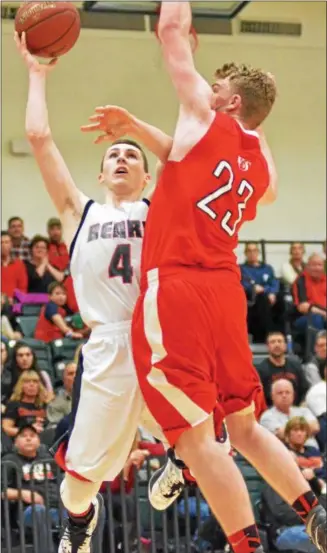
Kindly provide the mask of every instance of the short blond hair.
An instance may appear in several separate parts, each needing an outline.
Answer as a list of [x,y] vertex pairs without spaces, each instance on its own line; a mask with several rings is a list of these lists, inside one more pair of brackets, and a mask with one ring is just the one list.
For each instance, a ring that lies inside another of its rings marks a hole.
[[246,122],[249,127],[256,128],[261,124],[271,111],[276,98],[277,92],[275,80],[271,74],[244,64],[237,64],[233,62],[225,64],[220,68],[216,70],[215,76],[218,80],[227,78],[233,83],[235,90],[242,98],[241,118]]

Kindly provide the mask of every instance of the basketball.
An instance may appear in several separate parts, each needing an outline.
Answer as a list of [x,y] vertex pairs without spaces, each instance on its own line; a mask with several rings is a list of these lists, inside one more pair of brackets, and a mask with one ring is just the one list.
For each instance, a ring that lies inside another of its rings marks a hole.
[[15,28],[19,35],[26,32],[26,44],[30,53],[37,56],[45,58],[52,58],[64,55],[74,46],[79,36],[81,25],[79,12],[72,2],[25,2],[19,9],[16,15],[15,22]]

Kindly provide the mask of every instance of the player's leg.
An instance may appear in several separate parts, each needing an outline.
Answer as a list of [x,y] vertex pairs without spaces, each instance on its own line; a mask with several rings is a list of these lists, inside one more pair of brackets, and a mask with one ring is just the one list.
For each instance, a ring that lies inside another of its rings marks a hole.
[[61,497],[69,516],[59,547],[59,553],[85,553],[90,550],[91,538],[96,526],[102,504],[101,496],[97,493],[103,481],[112,481],[122,469],[131,449],[143,404],[134,369],[129,340],[129,332],[125,329],[118,335],[110,336],[110,330],[105,332],[106,336],[92,336],[83,349],[83,362],[84,368],[78,405],[72,431],[64,457],[66,475],[61,487]]
[[[232,306],[221,299],[219,309],[224,321],[224,339],[220,344],[218,353],[219,359],[219,373],[218,377],[223,395],[223,405],[226,416],[227,425],[232,445],[247,459],[279,494],[294,508],[297,513],[306,522],[311,521],[313,527],[309,530],[317,546],[317,540],[326,540],[326,536],[322,530],[322,522],[326,525],[326,515],[323,511],[322,507],[317,509],[318,502],[308,483],[304,478],[291,454],[284,445],[272,434],[258,424],[253,413],[254,405],[261,393],[259,377],[253,367],[252,356],[248,343],[245,321],[246,315],[243,291],[237,289],[232,293],[224,289],[224,285],[220,283],[221,298],[233,298]],[[317,523],[321,527],[319,531],[321,537],[315,536]],[[248,408],[251,404],[253,400],[252,410]],[[326,542],[322,550],[326,551]]]
[[200,282],[198,287],[186,280],[163,281],[158,294],[158,282],[152,272],[153,278],[144,297],[140,299],[134,314],[132,338],[137,371],[141,388],[148,407],[162,428],[171,445],[176,447],[177,454],[189,467],[212,510],[222,526],[236,553],[246,553],[255,551],[260,548],[260,540],[255,525],[250,501],[244,481],[234,461],[216,440],[212,418],[218,392],[213,377],[216,362],[214,321],[210,320],[210,313],[215,311],[214,283],[211,290]]
[[266,429],[258,424],[252,414],[243,415],[239,414],[232,414],[227,417],[227,422],[233,445],[258,471],[269,484],[278,492],[281,497],[291,505],[307,526],[307,530],[315,545],[322,551],[327,552],[327,545],[326,526],[327,522],[325,509],[318,502],[317,498],[308,483],[303,476],[290,452],[279,439]]
[[[174,448],[169,447],[167,450],[166,461],[162,467],[153,473],[149,481],[148,488],[149,501],[154,508],[159,511],[166,510],[181,494],[186,486],[196,486],[196,480],[185,463],[178,457]],[[216,440],[226,451],[229,455],[231,452],[231,446],[225,422],[222,422],[221,410],[217,404],[214,415],[215,423],[215,432]]]
[[[166,510],[181,494],[186,486],[193,486],[197,483],[185,463],[180,459],[177,456],[174,448],[168,448],[166,462],[161,468],[154,472],[149,481],[148,490],[150,503],[156,510]],[[231,444],[225,421],[221,424],[222,411],[217,403],[214,413],[216,440],[225,448],[227,453],[231,454]],[[256,420],[260,420],[261,414],[267,409],[263,390],[255,397],[255,412]]]

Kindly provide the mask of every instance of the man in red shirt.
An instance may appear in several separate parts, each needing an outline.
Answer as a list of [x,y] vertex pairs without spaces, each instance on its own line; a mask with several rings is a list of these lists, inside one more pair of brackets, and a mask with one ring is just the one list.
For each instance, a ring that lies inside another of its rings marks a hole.
[[299,330],[305,331],[308,321],[308,314],[311,310],[311,324],[319,330],[326,328],[326,309],[327,305],[326,296],[326,275],[324,271],[324,259],[318,254],[314,253],[309,257],[308,262],[304,271],[297,279],[293,285],[293,298],[299,315],[295,322],[295,327]]
[[7,231],[1,231],[1,285],[2,293],[8,297],[9,303],[12,303],[15,289],[25,292],[27,291],[27,277],[25,265],[20,259],[12,259],[11,255],[12,247],[12,242],[11,237]]
[[47,230],[49,239],[49,248],[48,252],[49,262],[60,270],[62,271],[66,269],[69,264],[69,256],[66,244],[62,241],[62,225],[60,219],[56,218],[52,218],[48,220],[47,226]]

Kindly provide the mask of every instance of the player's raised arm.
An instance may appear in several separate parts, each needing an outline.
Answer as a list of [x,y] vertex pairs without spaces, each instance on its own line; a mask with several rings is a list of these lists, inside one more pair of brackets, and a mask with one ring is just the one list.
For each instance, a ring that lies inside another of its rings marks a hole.
[[48,120],[48,114],[46,102],[46,77],[56,64],[56,59],[46,65],[40,64],[27,50],[24,32],[21,39],[15,32],[15,40],[17,47],[29,70],[29,89],[26,116],[26,133],[42,175],[47,189],[60,215],[70,212],[78,219],[82,214],[87,199],[77,188],[65,163],[57,147],[52,138]]
[[181,106],[187,111],[195,114],[200,120],[212,118],[211,105],[212,91],[209,85],[197,71],[195,67],[189,37],[191,26],[192,18],[190,2],[184,1],[182,2],[162,2],[159,21],[158,33],[166,66],[179,98]]
[[106,141],[111,142],[127,135],[141,143],[149,150],[163,163],[167,161],[172,147],[173,139],[168,135],[159,129],[137,118],[125,109],[120,107],[107,105],[107,106],[96,107],[95,114],[89,118],[92,123],[81,127],[82,132],[95,132],[100,134],[95,140],[96,145]]
[[270,148],[268,144],[264,133],[261,127],[257,129],[259,136],[261,150],[267,162],[270,180],[269,187],[260,201],[260,205],[268,205],[272,203],[277,199],[278,191],[278,175],[277,170]]

